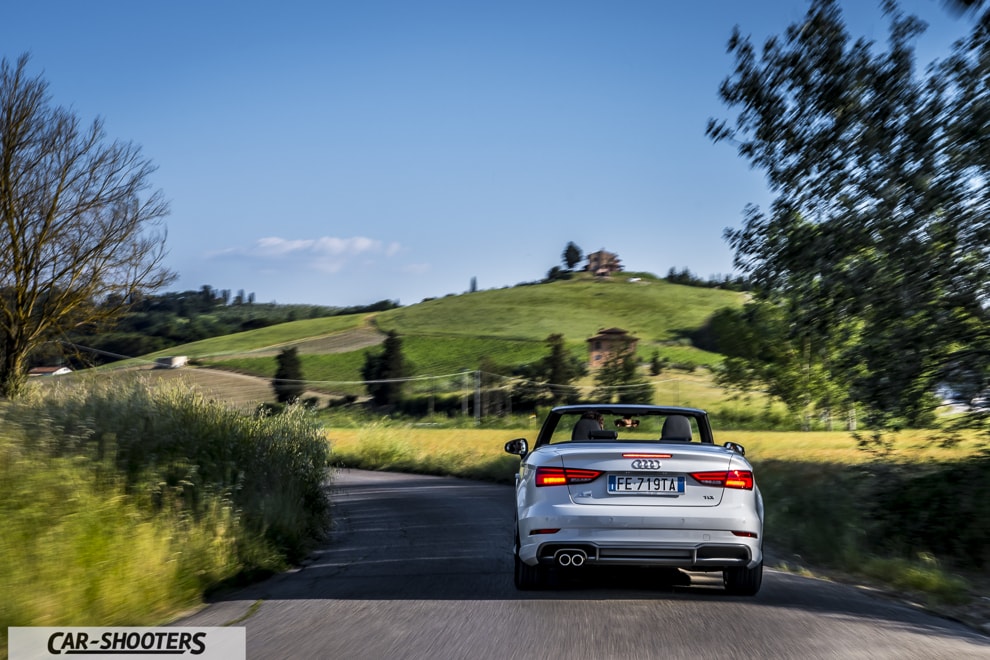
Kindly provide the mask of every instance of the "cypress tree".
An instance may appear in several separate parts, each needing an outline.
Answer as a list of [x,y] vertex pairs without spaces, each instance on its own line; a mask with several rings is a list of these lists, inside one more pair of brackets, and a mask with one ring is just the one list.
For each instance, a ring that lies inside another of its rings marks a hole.
[[276,357],[277,367],[272,385],[277,401],[281,403],[292,403],[300,399],[304,391],[301,362],[296,347],[283,349]]

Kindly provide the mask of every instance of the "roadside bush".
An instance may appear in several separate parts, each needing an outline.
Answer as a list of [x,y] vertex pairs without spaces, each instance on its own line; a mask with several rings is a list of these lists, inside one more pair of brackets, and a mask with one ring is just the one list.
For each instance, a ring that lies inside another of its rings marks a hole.
[[115,467],[126,495],[157,512],[177,507],[195,516],[202,515],[216,497],[229,501],[237,512],[245,533],[269,543],[275,552],[291,561],[301,558],[327,527],[329,503],[324,487],[329,461],[329,449],[322,432],[300,406],[291,406],[281,415],[246,418],[233,410],[176,386],[153,388],[139,382],[129,387],[114,387],[89,380],[76,386],[52,389],[10,406],[6,418],[21,428],[26,450],[51,458],[82,457]]
[[[51,458],[29,450],[4,427],[0,432],[0,512],[5,530],[0,535],[0,555],[5,560],[0,579],[0,637],[5,637],[8,626],[55,625],[130,625],[157,623],[175,611],[196,605],[207,588],[235,576],[245,564],[239,558],[254,542],[243,536],[238,517],[230,503],[215,497],[203,503],[197,516],[173,507],[152,513],[127,494],[115,467],[80,456]],[[260,545],[249,551],[269,569],[279,568],[283,560]]]
[[846,565],[865,552],[861,499],[863,482],[857,466],[821,463],[803,463],[791,461],[770,460],[754,462],[758,483],[767,506],[765,523],[767,543],[775,548],[800,555],[809,561],[837,565]]
[[897,556],[924,554],[953,558],[964,566],[980,569],[990,566],[990,483],[986,476],[990,467],[990,454],[984,454],[962,461],[929,465],[894,466],[875,473],[871,511],[871,538],[877,539],[878,549]]
[[4,563],[0,578],[0,649],[5,648],[8,626],[109,625],[154,625],[201,601],[203,593],[226,583],[277,572],[301,557],[328,526],[329,502],[325,488],[330,451],[322,432],[300,406],[289,407],[284,414],[251,419],[178,387],[152,389],[141,385],[107,386],[92,381],[61,389],[51,388],[0,408],[0,517],[3,521],[0,550]]
[[442,394],[433,396],[427,395],[417,395],[404,397],[395,407],[395,412],[411,417],[427,417],[430,413],[431,406],[434,415],[461,415],[463,407],[463,397],[459,394]]
[[990,485],[984,476],[990,468],[990,454],[959,461],[923,465],[877,460],[866,464],[850,465],[772,461],[757,462],[756,468],[760,487],[767,505],[767,542],[776,548],[801,555],[811,561],[853,568],[873,557],[915,561],[919,557],[939,558],[949,568],[984,570],[990,563]]
[[327,409],[331,409],[350,406],[356,402],[358,397],[352,394],[348,394],[341,397],[332,397],[328,399],[326,406]]

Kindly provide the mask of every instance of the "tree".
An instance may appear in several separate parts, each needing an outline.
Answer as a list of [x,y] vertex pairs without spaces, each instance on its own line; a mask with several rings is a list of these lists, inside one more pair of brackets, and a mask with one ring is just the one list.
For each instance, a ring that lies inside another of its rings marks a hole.
[[547,346],[550,350],[549,354],[542,359],[539,365],[539,370],[550,391],[552,401],[555,405],[559,403],[577,401],[577,390],[572,386],[572,382],[586,373],[586,367],[583,361],[571,354],[567,349],[563,335],[554,333],[547,337],[546,342]]
[[303,381],[302,366],[296,347],[282,349],[276,357],[277,366],[272,385],[277,401],[281,403],[293,403],[302,397],[305,387]]
[[583,260],[583,254],[581,249],[573,242],[569,242],[562,254],[562,258],[567,270],[572,271]]
[[401,401],[404,382],[411,372],[411,368],[402,352],[402,341],[396,331],[388,331],[381,354],[366,353],[362,373],[366,388],[376,405],[395,405]]
[[585,362],[571,353],[567,348],[563,334],[554,333],[548,336],[545,342],[550,352],[536,363],[518,370],[516,375],[523,380],[513,387],[513,398],[523,404],[535,404],[547,402],[553,405],[564,403],[575,403],[579,398],[579,390],[571,384],[588,372]]
[[666,358],[662,359],[661,358],[658,350],[654,350],[651,356],[649,370],[650,375],[655,377],[660,375],[668,361]]
[[[845,369],[835,369],[834,360],[840,349],[823,338],[814,339],[807,333],[799,335],[802,327],[789,323],[787,314],[778,307],[761,301],[749,302],[741,309],[724,308],[715,313],[710,322],[717,350],[726,357],[716,371],[716,382],[723,387],[745,391],[759,389],[784,403],[792,414],[802,419],[805,430],[809,430],[812,412],[818,412],[830,420],[835,410],[849,412],[848,385],[850,378]],[[833,342],[843,335],[837,332],[830,338]]]
[[714,141],[732,140],[743,157],[765,172],[774,199],[768,211],[749,207],[742,229],[726,231],[738,267],[750,276],[758,300],[776,307],[787,321],[788,350],[798,353],[820,347],[829,348],[827,374],[844,373],[842,385],[851,399],[864,403],[875,425],[920,424],[930,417],[933,391],[962,365],[979,365],[968,373],[990,387],[990,311],[986,302],[990,291],[990,186],[990,143],[986,139],[990,104],[987,38],[980,27],[954,57],[922,78],[915,69],[913,41],[924,27],[916,18],[902,15],[892,1],[883,3],[891,27],[886,51],[863,39],[851,40],[835,0],[813,0],[805,19],[766,41],[760,53],[736,30],[728,43],[737,67],[719,88],[722,101],[739,112],[732,127],[723,121],[710,120],[707,133]]
[[616,401],[620,403],[653,403],[654,389],[645,377],[638,371],[638,360],[632,346],[626,346],[609,356],[595,374],[595,389],[592,393],[592,398],[598,401],[609,403]]
[[[965,13],[970,12],[974,13],[986,4],[983,0],[945,0],[945,3],[949,8],[958,13]],[[985,13],[980,19],[984,24],[990,22],[990,21]]]
[[65,337],[72,329],[105,325],[118,317],[130,302],[173,281],[174,275],[163,267],[165,233],[154,231],[169,210],[160,191],[148,193],[153,167],[131,143],[106,142],[101,119],[84,128],[76,114],[51,104],[46,81],[27,74],[28,57],[24,55],[13,65],[5,58],[0,61],[0,397],[16,397],[26,387],[26,361],[33,348]]

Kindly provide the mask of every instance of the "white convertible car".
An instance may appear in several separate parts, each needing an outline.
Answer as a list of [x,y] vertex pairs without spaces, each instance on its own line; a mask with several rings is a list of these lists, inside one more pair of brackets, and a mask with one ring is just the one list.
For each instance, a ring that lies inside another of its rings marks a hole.
[[744,449],[736,443],[715,444],[707,413],[698,409],[644,405],[574,405],[552,408],[532,448],[524,438],[508,441],[504,450],[523,458],[516,480],[515,587],[524,590],[546,587],[550,571],[577,571],[590,566],[667,566],[693,571],[721,571],[726,592],[737,595],[755,595],[762,585],[763,504],[751,464],[744,458]]

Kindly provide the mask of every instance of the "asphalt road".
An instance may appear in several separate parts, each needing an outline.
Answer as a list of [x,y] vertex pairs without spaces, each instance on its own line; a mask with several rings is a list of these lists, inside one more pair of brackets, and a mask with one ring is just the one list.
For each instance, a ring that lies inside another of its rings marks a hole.
[[765,574],[763,589],[755,598],[727,597],[719,587],[720,576],[692,575],[691,583],[661,570],[600,572],[588,575],[586,581],[564,581],[554,591],[521,593],[513,589],[511,548],[512,496],[510,487],[454,479],[342,470],[334,478],[335,529],[327,545],[299,569],[226,596],[178,625],[212,626],[229,624],[246,626],[248,657],[262,659],[546,658],[643,660],[653,658],[990,658],[990,638],[895,601],[856,588],[771,570]]

